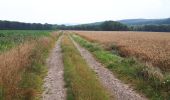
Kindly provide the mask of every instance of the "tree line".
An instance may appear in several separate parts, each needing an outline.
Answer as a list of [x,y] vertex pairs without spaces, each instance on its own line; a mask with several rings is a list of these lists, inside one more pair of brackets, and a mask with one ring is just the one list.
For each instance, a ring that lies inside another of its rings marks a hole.
[[102,24],[94,24],[96,23],[90,24],[86,24],[78,25],[70,26],[60,25],[56,25],[56,28],[64,30],[84,30],[99,31],[124,31],[128,30],[128,29],[127,25],[125,25],[119,22],[111,21],[106,21],[104,22],[100,23]]
[[113,21],[106,21],[104,22],[100,23],[102,24],[90,24],[76,25],[72,26],[58,25],[55,26],[56,28],[64,30],[87,30],[91,31],[89,30],[94,31],[144,31],[159,32],[170,32],[170,25],[166,24],[168,25],[155,25],[157,24],[153,25],[136,25],[132,26],[123,24],[119,22]]
[[33,23],[27,23],[19,22],[5,21],[0,21],[0,29],[3,30],[49,30],[53,29],[53,25],[49,24],[45,23],[47,24]]
[[98,23],[99,24],[94,23],[90,24],[74,25],[70,26],[60,25],[45,24],[35,23],[27,23],[19,22],[5,21],[1,21],[0,19],[0,30],[50,30],[54,29],[65,30],[81,30],[98,31],[144,31],[161,32],[170,32],[170,25],[158,25],[160,24],[154,25],[139,25],[129,26],[125,24],[119,23],[121,22],[111,21],[106,21]]
[[130,26],[129,29],[131,31],[144,31],[157,32],[170,32],[170,25],[142,25],[138,26]]

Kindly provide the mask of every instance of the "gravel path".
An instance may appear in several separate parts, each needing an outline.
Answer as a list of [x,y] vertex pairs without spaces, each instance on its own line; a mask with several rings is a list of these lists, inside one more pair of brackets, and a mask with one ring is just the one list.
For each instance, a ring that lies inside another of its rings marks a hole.
[[100,81],[103,85],[111,94],[111,96],[113,96],[118,100],[147,100],[146,98],[141,96],[138,94],[131,88],[126,84],[123,83],[113,75],[111,71],[110,71],[106,68],[100,63],[95,60],[95,59],[89,51],[83,48],[79,45],[73,40],[73,42],[74,44],[81,54],[81,56],[85,59],[91,69],[92,68],[94,70],[99,78]]
[[62,37],[61,35],[57,42],[54,49],[52,51],[49,58],[47,60],[48,70],[48,74],[45,79],[45,83],[44,86],[45,90],[42,97],[42,100],[66,100],[66,89],[64,87],[63,69],[64,69],[62,58],[61,48],[60,46],[60,42]]

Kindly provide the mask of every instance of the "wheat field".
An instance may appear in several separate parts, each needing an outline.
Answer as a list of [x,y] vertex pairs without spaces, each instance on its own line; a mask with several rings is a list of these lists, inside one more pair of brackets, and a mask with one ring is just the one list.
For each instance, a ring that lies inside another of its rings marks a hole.
[[100,43],[104,45],[104,47],[110,50],[114,48],[118,49],[118,50],[122,56],[128,56],[135,57],[142,61],[151,66],[158,67],[162,70],[165,71],[170,71],[170,33],[156,32],[131,32],[117,31],[113,32],[109,31],[110,32],[102,31],[96,31],[98,32],[90,31],[74,31],[74,32],[83,37],[91,41],[99,42]]

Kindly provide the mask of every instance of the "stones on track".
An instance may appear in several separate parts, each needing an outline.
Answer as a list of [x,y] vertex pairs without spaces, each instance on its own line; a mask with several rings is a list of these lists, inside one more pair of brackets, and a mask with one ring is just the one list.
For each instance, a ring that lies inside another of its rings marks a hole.
[[53,50],[52,50],[50,55],[48,59],[47,58],[48,73],[45,79],[45,81],[44,86],[45,90],[42,97],[42,100],[66,100],[66,89],[64,87],[64,76],[63,78],[64,70],[63,72],[64,68],[64,65],[63,65],[61,49],[60,45],[62,37],[63,36],[60,36]]
[[78,44],[72,39],[73,42],[76,47],[79,51],[81,55],[86,61],[91,69],[95,71],[100,81],[105,88],[110,92],[111,96],[112,98],[112,96],[117,100],[148,100],[144,97],[143,97],[137,93],[131,88],[126,84],[123,83],[113,75],[111,71],[110,71],[106,68],[100,63],[97,61],[96,60],[93,56],[89,51],[82,47]]

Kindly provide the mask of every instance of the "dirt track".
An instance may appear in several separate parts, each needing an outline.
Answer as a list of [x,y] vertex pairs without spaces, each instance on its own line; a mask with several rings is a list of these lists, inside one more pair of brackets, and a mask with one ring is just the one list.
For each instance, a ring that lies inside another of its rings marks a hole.
[[64,68],[62,59],[62,55],[61,51],[60,42],[62,37],[61,35],[57,42],[54,49],[52,51],[49,58],[47,60],[48,70],[48,74],[46,78],[45,79],[45,83],[44,85],[45,91],[44,91],[42,99],[45,100],[66,100],[66,89],[64,87],[63,68]]
[[114,97],[118,100],[148,100],[144,97],[143,97],[135,92],[135,91],[126,84],[123,83],[113,75],[111,71],[110,71],[101,64],[95,60],[95,59],[89,51],[83,48],[75,42],[73,41],[74,44],[81,54],[81,55],[86,61],[91,69],[92,69],[97,73],[97,77],[98,76],[100,81],[104,86],[111,94],[111,96],[116,96]]
[[[148,100],[144,97],[143,97],[137,93],[131,88],[126,84],[123,83],[113,75],[111,71],[110,71],[97,61],[95,59],[91,53],[87,50],[83,48],[73,40],[72,40],[74,44],[79,51],[81,55],[85,60],[91,69],[94,70],[103,86],[107,89],[110,94],[111,98],[115,98],[117,100]],[[64,88],[64,84],[63,71],[64,67],[62,59],[62,54],[61,50],[60,43],[62,36],[58,39],[58,40],[47,61],[48,69],[48,74],[46,78],[45,77],[45,82],[44,86],[45,90],[42,97],[43,100],[66,100],[66,89]]]

